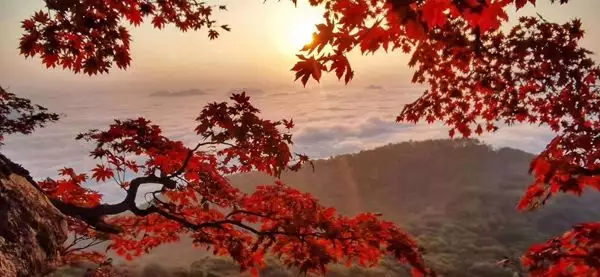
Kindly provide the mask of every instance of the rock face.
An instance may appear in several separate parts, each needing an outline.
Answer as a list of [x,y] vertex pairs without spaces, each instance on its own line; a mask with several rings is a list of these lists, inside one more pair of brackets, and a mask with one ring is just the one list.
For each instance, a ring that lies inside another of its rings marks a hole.
[[0,153],[0,276],[7,277],[43,276],[49,273],[52,264],[60,261],[59,248],[65,241],[67,237],[66,223],[65,218],[33,184],[28,172],[18,165],[13,163]]

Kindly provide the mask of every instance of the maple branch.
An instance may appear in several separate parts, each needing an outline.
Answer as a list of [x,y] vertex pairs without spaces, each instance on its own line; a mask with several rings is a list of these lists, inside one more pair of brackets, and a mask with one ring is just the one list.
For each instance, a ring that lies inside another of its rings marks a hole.
[[137,215],[142,211],[136,206],[135,201],[139,187],[144,184],[162,184],[165,188],[173,189],[177,186],[175,181],[165,177],[159,177],[152,175],[149,176],[139,177],[132,180],[126,195],[122,202],[115,204],[102,204],[92,207],[81,207],[55,199],[51,199],[52,202],[60,211],[69,216],[80,219],[100,231],[108,233],[119,233],[121,232],[120,228],[108,224],[104,221],[103,217],[107,215],[114,215],[129,211]]
[[260,217],[269,219],[274,220],[270,215],[266,215],[258,213],[245,210],[235,210],[226,215],[225,218],[229,218],[237,214],[245,214]]
[[87,245],[70,249],[69,248],[75,245],[73,245],[73,244],[66,248],[66,249],[63,254],[68,254],[77,251],[86,249],[90,247],[92,247],[101,243],[105,242],[106,240],[99,239],[95,238],[93,238]]
[[225,142],[214,142],[210,141],[212,142],[203,142],[199,143],[192,149],[188,150],[188,153],[182,164],[182,165],[178,170],[171,174],[167,176],[169,178],[177,176],[182,174],[187,166],[190,160],[193,156],[194,154],[200,147],[208,145],[213,145],[222,144],[227,145],[233,147],[235,147],[235,145]]
[[[251,232],[259,236],[267,236],[280,235],[304,237],[305,236],[322,236],[322,234],[316,233],[309,233],[305,234],[297,233],[290,233],[279,231],[260,231],[239,221],[228,219],[216,221],[199,223],[194,223],[189,221],[183,217],[165,211],[154,205],[142,210],[136,206],[135,201],[139,187],[144,184],[152,183],[161,184],[167,188],[173,189],[176,185],[175,181],[169,178],[150,175],[150,176],[139,177],[132,180],[126,196],[124,200],[116,204],[103,204],[93,207],[82,207],[60,201],[53,199],[52,202],[59,210],[65,214],[82,220],[99,231],[109,233],[119,233],[122,231],[119,227],[109,224],[104,221],[104,216],[109,215],[116,215],[128,211],[137,216],[143,217],[155,213],[180,224],[185,227],[196,231],[203,228],[215,228],[222,229],[224,225],[228,224],[233,225]],[[266,216],[246,211],[238,211],[230,213],[229,217],[236,213],[245,213],[265,217]]]
[[474,51],[476,55],[476,56],[481,57],[481,51],[483,47],[483,44],[481,40],[481,31],[479,26],[475,28],[474,28],[473,32],[475,36],[474,43],[475,43],[475,47]]
[[593,169],[589,169],[581,166],[577,166],[570,164],[565,164],[564,162],[554,161],[549,161],[553,168],[558,169],[562,169],[568,171],[570,171],[572,175],[587,176],[591,176],[600,175],[600,168]]
[[86,239],[85,237],[81,236],[80,236],[76,233],[75,233],[73,241],[68,245],[65,247],[64,248],[65,252],[67,252],[70,248],[74,246],[78,243]]
[[223,229],[223,225],[227,225],[227,224],[236,226],[251,232],[258,236],[266,236],[271,237],[275,235],[296,236],[302,238],[308,236],[313,236],[320,237],[323,235],[319,233],[295,233],[280,231],[260,231],[239,221],[227,219],[209,222],[205,222],[197,224],[191,222],[181,217],[168,213],[153,206],[151,208],[144,210],[144,212],[148,211],[148,214],[155,212],[163,216],[168,219],[175,221],[192,230],[197,231],[203,228],[212,228]]
[[580,167],[579,170],[581,172],[580,175],[589,176],[591,176],[600,175],[600,168],[599,168],[592,170],[586,168]]
[[[233,225],[251,232],[258,236],[265,237],[272,237],[276,235],[293,236],[303,238],[308,236],[321,237],[327,237],[325,233],[311,232],[313,233],[296,233],[272,230],[268,231],[260,231],[237,220],[227,219],[235,214],[242,214],[240,213],[272,219],[269,216],[249,211],[241,210],[231,211],[226,217],[226,219],[208,222],[198,223],[194,223],[177,214],[170,213],[154,205],[144,209],[140,209],[135,206],[129,210],[137,216],[143,217],[155,213],[180,224],[185,227],[195,231],[205,228],[210,228],[223,229],[225,225]],[[350,237],[340,238],[329,238],[333,240],[345,240],[358,239],[351,235]],[[153,193],[154,198],[160,202],[166,204],[158,199]]]
[[[227,219],[218,221],[196,224],[189,221],[182,217],[169,213],[154,206],[141,210],[136,206],[135,201],[139,187],[144,184],[155,183],[171,189],[175,188],[176,182],[169,178],[151,175],[149,176],[139,177],[132,180],[126,196],[122,201],[116,204],[103,204],[93,207],[82,207],[55,199],[50,199],[51,203],[64,214],[76,218],[80,219],[92,227],[99,231],[107,233],[117,234],[122,232],[121,228],[104,222],[104,216],[109,215],[114,215],[129,211],[138,216],[145,216],[156,213],[168,219],[175,221],[192,230],[197,230],[210,227],[222,229],[224,224],[230,224],[247,230],[257,235],[262,236],[284,235],[289,236],[318,236],[318,233],[294,234],[278,231],[260,231],[253,228],[238,221]],[[39,189],[36,182],[32,179],[26,170],[6,159],[10,165],[17,168],[35,187]],[[229,217],[236,213],[245,213],[249,214],[252,212],[246,211],[234,211],[227,216]]]
[[[152,213],[156,213],[168,219],[178,222],[185,227],[195,231],[197,231],[203,228],[212,228],[223,229],[223,225],[233,225],[251,232],[260,237],[269,237],[273,238],[276,235],[281,235],[291,237],[299,237],[302,241],[306,237],[317,237],[330,239],[332,241],[338,240],[342,241],[349,240],[355,240],[359,238],[354,236],[344,237],[331,237],[326,233],[312,232],[308,233],[290,232],[272,230],[266,231],[260,231],[239,221],[235,220],[227,219],[209,222],[205,222],[196,224],[189,221],[182,217],[172,214],[160,209],[155,206],[151,206],[149,209],[141,210],[135,215],[145,216]],[[231,213],[228,216],[235,213],[244,213],[259,216],[266,216],[248,211],[239,210]]]
[[180,175],[184,172],[186,167],[194,153],[197,149],[203,145],[207,145],[212,143],[213,142],[209,143],[208,142],[204,143],[199,143],[192,149],[188,150],[188,153],[182,164],[182,166],[176,171],[167,177],[172,177]]

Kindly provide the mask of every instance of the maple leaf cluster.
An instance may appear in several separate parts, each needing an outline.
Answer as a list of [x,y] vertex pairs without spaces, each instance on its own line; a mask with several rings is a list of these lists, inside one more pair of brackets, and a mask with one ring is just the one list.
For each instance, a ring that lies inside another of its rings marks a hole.
[[25,134],[29,134],[39,127],[43,127],[47,124],[56,121],[60,118],[58,114],[48,112],[47,108],[38,105],[32,104],[30,100],[16,95],[5,90],[4,88],[0,87],[0,146],[3,145],[4,136],[6,135],[18,133]]
[[41,10],[22,22],[22,27],[25,32],[21,37],[19,50],[23,56],[28,57],[39,55],[47,68],[59,66],[77,73],[82,72],[90,75],[100,73],[108,73],[113,64],[122,69],[127,68],[131,63],[130,46],[131,37],[126,23],[138,26],[146,19],[150,20],[153,26],[160,29],[171,23],[181,31],[207,29],[209,39],[216,39],[219,35],[219,29],[229,31],[230,27],[226,25],[218,25],[212,17],[215,10],[226,10],[226,6],[213,6],[202,2],[183,0],[156,1],[142,0],[86,0],[82,1],[66,0],[45,0],[47,11]]
[[[274,184],[258,186],[252,193],[244,193],[229,182],[227,175],[251,171],[258,171],[276,177],[284,170],[295,170],[308,161],[307,156],[290,153],[292,120],[271,121],[258,117],[259,110],[250,104],[249,98],[243,93],[233,95],[230,102],[210,103],[201,112],[197,119],[196,133],[201,141],[192,148],[164,136],[160,128],[145,119],[116,120],[107,130],[92,130],[76,137],[96,144],[90,155],[100,161],[91,172],[91,178],[100,185],[109,184],[117,185],[126,192],[125,198],[117,204],[104,204],[100,194],[86,187],[90,174],[79,174],[69,167],[60,171],[61,180],[48,179],[38,183],[62,212],[70,216],[69,231],[75,234],[71,243],[64,248],[66,261],[71,263],[85,259],[103,265],[98,269],[109,273],[109,262],[103,253],[86,251],[89,247],[109,240],[108,249],[129,260],[144,254],[162,244],[178,241],[182,235],[191,237],[195,246],[204,247],[217,255],[231,256],[242,269],[256,275],[264,264],[264,255],[275,255],[286,265],[299,268],[303,272],[326,273],[328,265],[335,263],[358,264],[365,266],[376,266],[383,255],[391,255],[404,264],[411,266],[416,277],[431,273],[425,266],[420,250],[413,239],[393,223],[379,219],[378,214],[366,213],[350,217],[337,214],[335,209],[323,206],[309,194],[301,192],[279,181]],[[142,209],[135,202],[140,186],[157,183],[161,187],[145,195],[148,205]],[[125,173],[134,173],[131,180],[125,178]]]
[[[448,0],[310,0],[309,3],[314,6],[322,5],[325,9],[324,18],[326,22],[317,26],[317,30],[313,35],[313,40],[302,49],[303,53],[298,55],[300,59],[292,70],[296,72],[296,79],[300,79],[305,85],[311,76],[319,82],[321,71],[335,72],[336,76],[348,83],[355,75],[346,54],[358,48],[362,54],[374,53],[379,50],[392,51],[399,49],[406,53],[413,51],[423,41],[442,40],[444,36],[452,36],[456,40],[461,40],[466,45],[460,45],[463,49],[471,47],[471,51],[481,43],[478,37],[482,34],[498,30],[502,23],[509,20],[505,10],[510,4],[516,4],[519,9],[529,1],[517,0],[484,0],[480,1]],[[417,59],[412,62],[427,63],[426,59]],[[528,0],[534,4],[536,0]]]
[[598,276],[600,265],[600,227],[600,223],[584,223],[575,226],[570,230],[561,236],[552,239],[542,244],[536,245],[530,248],[528,252],[522,259],[523,263],[529,270],[530,276],[546,276],[550,277],[567,276]]

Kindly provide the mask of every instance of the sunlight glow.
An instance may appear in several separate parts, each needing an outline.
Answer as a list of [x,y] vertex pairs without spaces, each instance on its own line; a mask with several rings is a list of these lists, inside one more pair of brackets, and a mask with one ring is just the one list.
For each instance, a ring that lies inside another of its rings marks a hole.
[[276,14],[272,19],[271,30],[271,36],[276,47],[281,53],[295,59],[295,55],[299,53],[300,49],[305,45],[311,43],[312,39],[312,35],[316,30],[316,25],[324,22],[322,8],[312,7],[303,1],[299,1],[298,8],[291,5],[284,6],[284,5],[277,6],[279,9]]
[[301,49],[303,46],[312,42],[312,35],[316,28],[314,23],[299,22],[294,24],[288,33],[287,38],[288,42],[293,49],[297,51]]

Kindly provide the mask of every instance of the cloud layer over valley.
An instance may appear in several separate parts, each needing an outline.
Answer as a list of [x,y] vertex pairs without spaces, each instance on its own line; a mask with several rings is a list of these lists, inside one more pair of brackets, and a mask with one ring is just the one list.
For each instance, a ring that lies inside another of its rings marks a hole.
[[[396,142],[448,137],[447,129],[440,124],[400,124],[395,122],[395,117],[405,103],[412,101],[422,93],[422,89],[411,88],[359,89],[301,89],[296,87],[273,89],[264,88],[250,90],[251,101],[267,119],[293,118],[296,125],[294,132],[294,151],[308,154],[312,158],[326,158],[334,155],[354,152]],[[58,169],[66,166],[81,170],[89,170],[97,163],[88,156],[91,145],[73,138],[79,133],[94,128],[104,128],[114,120],[143,116],[161,126],[166,134],[174,139],[181,139],[190,144],[198,139],[194,133],[194,120],[206,103],[227,100],[229,91],[241,91],[237,88],[229,90],[174,90],[164,97],[149,97],[138,93],[116,92],[96,93],[89,91],[66,92],[54,94],[31,95],[32,100],[54,111],[67,114],[60,122],[39,130],[28,136],[8,136],[2,152],[30,170],[35,178],[55,177]],[[508,146],[535,153],[540,151],[553,136],[548,130],[534,126],[521,125],[500,129],[497,133],[485,135],[480,139],[499,147]],[[100,189],[110,201],[118,200],[121,194],[116,186],[104,186]],[[179,92],[187,97],[177,97]]]

